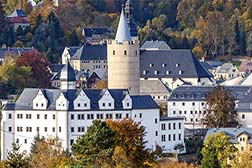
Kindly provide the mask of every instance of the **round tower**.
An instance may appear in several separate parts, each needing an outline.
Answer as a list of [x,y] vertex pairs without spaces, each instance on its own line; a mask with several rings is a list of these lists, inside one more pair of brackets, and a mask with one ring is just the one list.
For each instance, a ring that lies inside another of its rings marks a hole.
[[132,40],[124,13],[123,8],[122,10],[118,27],[115,40],[108,40],[107,45],[108,67],[108,89],[129,89],[130,94],[139,94],[140,83],[139,60],[139,40]]
[[61,89],[67,90],[68,89],[76,89],[76,85],[75,72],[71,65],[70,64],[68,60],[67,62],[62,69],[60,75],[60,83],[61,81],[60,85]]

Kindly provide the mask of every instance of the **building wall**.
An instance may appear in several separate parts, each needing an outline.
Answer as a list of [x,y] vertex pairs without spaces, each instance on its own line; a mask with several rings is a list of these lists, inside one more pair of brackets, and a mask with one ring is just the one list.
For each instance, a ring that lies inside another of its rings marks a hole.
[[242,112],[238,112],[238,116],[240,124],[244,127],[247,127],[252,128],[252,113],[251,112],[247,112],[246,111]]
[[129,42],[125,41],[121,44],[119,44],[114,40],[110,40],[107,45],[108,49],[107,48],[108,54],[108,88],[115,89],[119,89],[125,88],[129,89],[130,93],[133,94],[139,94],[140,86],[139,57],[139,41],[133,41]]

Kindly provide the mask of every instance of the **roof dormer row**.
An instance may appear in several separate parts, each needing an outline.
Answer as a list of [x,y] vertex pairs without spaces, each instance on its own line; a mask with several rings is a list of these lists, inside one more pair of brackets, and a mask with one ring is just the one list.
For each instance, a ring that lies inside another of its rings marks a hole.
[[[115,102],[119,103],[112,96],[109,91],[110,90],[105,90],[101,91],[99,99],[94,102],[92,102],[92,101],[82,89],[75,98],[71,100],[72,99],[68,97],[66,92],[61,92],[54,102],[50,102],[54,107],[57,110],[91,110],[91,104],[98,104],[98,109],[101,110],[111,110],[115,109]],[[46,96],[43,92],[43,90],[39,90],[36,96],[34,97],[33,102],[33,109],[36,110],[45,110],[48,108],[49,104],[48,100]],[[121,101],[120,99],[122,105],[121,109],[132,109],[132,100],[128,92],[124,92],[124,97]],[[69,108],[71,103],[72,105],[73,103],[73,107]]]

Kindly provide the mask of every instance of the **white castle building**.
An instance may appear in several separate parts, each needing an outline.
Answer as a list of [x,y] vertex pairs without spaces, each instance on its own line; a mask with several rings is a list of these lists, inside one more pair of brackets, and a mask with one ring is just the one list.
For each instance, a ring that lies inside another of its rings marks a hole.
[[11,144],[15,142],[21,145],[21,150],[29,153],[31,145],[36,135],[47,137],[58,137],[62,142],[63,149],[71,149],[71,145],[75,142],[78,137],[84,134],[95,119],[104,120],[108,119],[119,120],[126,118],[130,118],[135,121],[141,123],[145,128],[146,133],[145,140],[147,141],[146,148],[154,150],[157,145],[161,146],[164,152],[176,152],[173,147],[178,144],[184,144],[184,120],[182,117],[168,118],[170,117],[161,118],[159,112],[159,107],[150,96],[131,95],[127,89],[84,90],[76,89],[73,76],[75,72],[68,62],[63,68],[60,76],[61,84],[61,89],[50,89],[28,88],[25,89],[15,103],[7,103],[4,107],[2,112],[1,131],[1,159],[6,159],[7,153],[11,148]]

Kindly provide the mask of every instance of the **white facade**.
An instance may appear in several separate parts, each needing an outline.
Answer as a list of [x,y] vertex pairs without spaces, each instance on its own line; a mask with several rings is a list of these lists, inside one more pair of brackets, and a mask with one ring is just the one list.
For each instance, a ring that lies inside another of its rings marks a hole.
[[[6,104],[2,112],[3,116],[1,123],[2,127],[1,130],[1,158],[6,160],[7,152],[11,149],[11,145],[14,141],[21,145],[21,151],[30,152],[30,148],[35,136],[39,135],[46,137],[58,137],[62,142],[62,148],[71,150],[71,145],[75,142],[78,137],[84,134],[95,119],[102,120],[110,119],[117,120],[129,118],[136,122],[140,122],[145,128],[146,133],[145,140],[147,141],[146,148],[154,150],[157,144],[162,147],[164,152],[174,152],[174,145],[180,143],[184,144],[184,125],[183,120],[174,119],[160,120],[159,108],[150,96],[137,96],[137,99],[129,95],[128,91],[123,91],[124,98],[120,99],[122,108],[117,108],[118,100],[114,99],[112,92],[114,90],[101,90],[98,94],[102,96],[96,101],[97,108],[92,107],[94,103],[91,99],[93,92],[97,94],[97,91],[90,91],[80,90],[73,93],[73,90],[67,91],[62,91],[59,89],[25,89],[17,101],[14,109],[14,104]],[[176,138],[172,143],[169,141],[161,141],[161,135],[170,133],[171,135],[175,134]],[[161,130],[161,123],[167,125],[176,123],[176,128],[169,130]],[[143,102],[148,103],[148,100],[152,105],[149,109]],[[66,97],[70,94],[75,95],[74,99]],[[134,101],[139,101],[140,98],[142,101],[134,103],[139,107],[132,106]],[[37,106],[37,100],[40,103],[46,103],[48,104]],[[71,103],[74,107],[69,107]],[[46,96],[50,94],[50,98]]]

